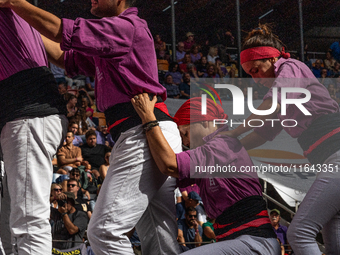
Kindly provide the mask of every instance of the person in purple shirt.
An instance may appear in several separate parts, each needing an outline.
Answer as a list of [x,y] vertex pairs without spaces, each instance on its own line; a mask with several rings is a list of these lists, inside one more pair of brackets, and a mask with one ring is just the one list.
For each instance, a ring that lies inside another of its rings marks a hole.
[[[257,110],[267,110],[271,108],[274,101],[274,90],[278,89],[278,102],[274,104],[274,112],[269,115],[252,115],[245,120],[246,125],[240,125],[236,129],[223,133],[235,137],[254,129],[246,123],[252,119],[278,119],[275,125],[267,124],[257,128],[240,141],[247,150],[262,145],[267,141],[271,141],[284,129],[291,137],[296,138],[309,161],[314,169],[317,173],[317,177],[301,204],[288,230],[287,237],[296,255],[320,255],[320,250],[315,239],[321,228],[326,249],[326,254],[340,254],[340,235],[338,229],[340,225],[339,213],[340,209],[340,203],[338,196],[340,189],[340,174],[338,170],[340,166],[340,118],[339,107],[336,101],[331,98],[327,90],[315,77],[309,68],[302,62],[289,58],[289,54],[285,53],[282,43],[265,24],[250,32],[244,43],[240,58],[243,69],[257,81],[263,84],[270,89],[264,97],[263,101]],[[307,89],[311,96],[308,101],[304,92],[286,93],[287,99],[301,99],[305,101],[300,108],[308,111],[309,115],[301,111],[294,103],[285,107],[286,113],[280,112],[282,103],[281,98],[281,90],[293,87]],[[283,127],[280,122],[286,120],[295,120],[295,125],[288,124]]]
[[[156,102],[156,96],[151,102],[148,95],[145,93],[138,95],[138,99],[133,98],[132,102],[144,125],[146,135],[151,152],[160,171],[164,174],[178,178],[181,187],[196,183],[199,187],[202,200],[208,217],[216,220],[214,226],[217,243],[203,246],[183,254],[257,254],[280,255],[280,248],[270,222],[265,202],[262,197],[261,187],[256,172],[252,171],[247,172],[242,170],[253,166],[252,161],[238,139],[218,134],[222,131],[229,129],[226,124],[220,127],[214,126],[213,119],[226,119],[227,117],[222,108],[211,100],[207,100],[207,115],[201,115],[201,98],[196,97],[185,102],[179,109],[174,117],[182,137],[183,144],[193,149],[176,154],[171,148],[164,137],[153,113],[153,107]],[[202,167],[217,166],[217,165],[236,170],[226,171],[215,176],[203,171],[196,171],[198,166]]]
[[[66,110],[62,97],[58,93],[57,84],[52,73],[47,67],[48,63],[46,54],[40,34],[9,8],[0,8],[0,93],[2,97],[0,101],[0,129],[1,135],[0,139],[7,182],[8,193],[10,197],[10,203],[5,196],[2,209],[10,211],[10,227],[13,239],[6,240],[11,238],[11,234],[2,232],[2,241],[7,255],[12,252],[12,240],[17,249],[17,254],[35,254],[39,255],[50,254],[52,249],[52,242],[49,220],[50,215],[49,200],[53,171],[51,162],[63,140],[67,126],[67,120],[65,116]],[[7,217],[6,213],[1,213],[1,217]]]
[[88,230],[88,237],[96,255],[107,254],[134,254],[127,235],[135,226],[142,243],[142,253],[147,254],[178,254],[179,248],[177,241],[177,227],[175,219],[175,205],[173,201],[173,193],[176,183],[175,178],[169,178],[156,170],[156,166],[150,154],[146,139],[143,133],[142,123],[130,101],[134,95],[145,92],[151,95],[157,95],[158,101],[155,109],[155,113],[165,135],[176,152],[182,151],[180,136],[175,124],[172,120],[163,101],[166,99],[166,90],[158,81],[157,63],[153,39],[146,22],[137,16],[138,10],[133,7],[135,0],[92,0],[91,13],[102,19],[85,19],[79,18],[75,20],[61,19],[32,5],[24,0],[0,0],[0,6],[11,8],[46,37],[44,43],[52,63],[65,69],[70,76],[78,74],[89,76],[95,76],[95,91],[97,108],[105,114],[112,137],[115,143],[110,160],[110,166],[98,197]]

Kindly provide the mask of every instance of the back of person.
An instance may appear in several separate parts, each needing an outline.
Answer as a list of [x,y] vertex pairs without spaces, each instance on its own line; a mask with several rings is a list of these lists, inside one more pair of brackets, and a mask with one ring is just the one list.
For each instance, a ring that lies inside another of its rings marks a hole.
[[[8,8],[0,8],[0,21],[2,25],[0,27],[0,33],[6,36],[1,36],[0,45],[0,81],[5,79],[17,72],[41,66],[47,66],[48,63],[44,47],[39,33],[31,27],[21,18],[10,9]],[[30,59],[34,58],[34,62]],[[16,57],[20,55],[20,58]],[[19,36],[24,35],[26,36]]]
[[[153,39],[146,22],[137,16],[138,10],[132,6],[116,17],[102,18],[101,21],[108,26],[101,26],[100,32],[107,38],[108,45],[102,45],[103,52],[94,52],[93,47],[89,45],[85,45],[86,49],[84,47],[85,42],[72,43],[72,50],[65,52],[67,60],[69,54],[81,54],[75,52],[79,49],[84,53],[94,57],[94,63],[97,69],[96,76],[97,97],[96,100],[97,106],[100,111],[104,111],[115,104],[129,102],[134,95],[144,92],[148,92],[162,96],[164,101],[166,97],[166,90],[158,81],[157,65]],[[89,30],[98,20],[88,20],[78,19],[84,26],[83,31]],[[79,68],[66,64],[66,71],[71,75],[75,75]],[[89,37],[94,37],[91,31]],[[65,46],[63,49],[68,50]],[[76,32],[73,36],[77,36]]]

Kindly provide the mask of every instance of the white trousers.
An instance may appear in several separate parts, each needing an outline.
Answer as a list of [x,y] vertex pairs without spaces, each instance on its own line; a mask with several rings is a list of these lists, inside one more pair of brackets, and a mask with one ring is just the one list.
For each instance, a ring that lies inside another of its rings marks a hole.
[[[135,227],[141,241],[142,253],[150,255],[172,255],[180,252],[177,240],[178,229],[175,219],[175,204],[173,199],[176,180],[161,173],[158,169],[153,159],[147,143],[146,136],[142,132],[142,127],[139,125],[122,133],[112,151],[108,172],[97,199],[96,206],[89,224],[88,237],[92,248],[96,255],[133,254],[130,241],[125,234]],[[181,139],[176,123],[169,121],[161,121],[160,127],[171,148],[177,153],[182,152]]]
[[320,250],[316,242],[316,236],[322,229],[322,233],[327,255],[340,255],[340,201],[339,197],[340,191],[340,150],[335,153],[328,158],[327,158],[321,169],[329,171],[318,173],[316,179],[309,190],[301,204],[288,229],[287,235],[289,243],[296,255],[320,255]]
[[186,255],[201,255],[205,254],[220,255],[279,255],[281,254],[280,246],[278,242],[275,238],[266,238],[254,236],[247,235],[243,235],[231,240],[222,241],[211,244],[205,245],[193,249],[181,254]]
[[0,139],[3,155],[5,169],[7,176],[8,190],[11,202],[10,225],[12,236],[19,255],[42,255],[51,254],[52,247],[51,236],[51,230],[49,222],[50,212],[49,198],[53,172],[52,167],[52,162],[53,156],[62,142],[67,128],[67,121],[66,116],[54,115],[44,117],[28,118],[20,118],[7,123],[2,130]]

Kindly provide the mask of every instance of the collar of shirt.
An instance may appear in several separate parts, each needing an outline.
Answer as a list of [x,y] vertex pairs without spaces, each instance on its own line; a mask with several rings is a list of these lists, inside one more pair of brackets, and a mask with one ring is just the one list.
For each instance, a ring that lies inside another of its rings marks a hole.
[[138,15],[138,9],[135,7],[131,7],[127,9],[117,16],[124,16],[132,14],[137,15]]
[[228,125],[224,124],[226,125],[224,125],[221,127],[217,129],[217,130],[203,138],[204,141],[207,142],[213,138],[213,137],[219,133],[219,132],[228,131],[229,129]]

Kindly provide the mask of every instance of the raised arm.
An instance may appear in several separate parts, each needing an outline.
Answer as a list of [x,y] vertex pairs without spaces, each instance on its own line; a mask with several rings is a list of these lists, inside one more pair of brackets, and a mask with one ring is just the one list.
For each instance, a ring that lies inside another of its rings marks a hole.
[[48,61],[55,65],[60,67],[61,68],[65,69],[64,54],[64,50],[63,52],[60,48],[60,44],[53,41],[49,39],[42,35],[41,35],[43,43],[44,43],[45,49],[47,53],[48,59]]
[[[149,147],[153,157],[158,167],[162,173],[171,176],[178,178],[178,167],[176,157],[176,155],[166,140],[159,126],[155,126],[150,131],[146,131],[146,135],[148,142]],[[131,99],[133,105],[138,114],[141,118],[143,124],[156,120],[154,113],[154,106],[157,100],[155,96],[151,102],[147,93],[143,93]]]
[[52,40],[60,43],[62,39],[62,24],[60,19],[54,15],[39,8],[31,4],[25,0],[0,0],[0,7],[10,8],[28,23],[43,35]]
[[[245,125],[240,125],[236,128],[230,131],[221,132],[221,134],[223,134],[236,138],[244,133],[245,133],[253,129],[253,127],[249,126],[248,123],[249,120],[256,119],[264,121],[267,119],[273,119],[277,114],[280,110],[280,104],[277,104],[276,110],[273,113],[269,115],[263,115],[263,116],[252,114],[245,120]],[[272,104],[272,99],[269,98],[262,102],[262,104],[256,109],[259,110],[267,110],[271,108]],[[264,143],[263,141],[262,145]]]

